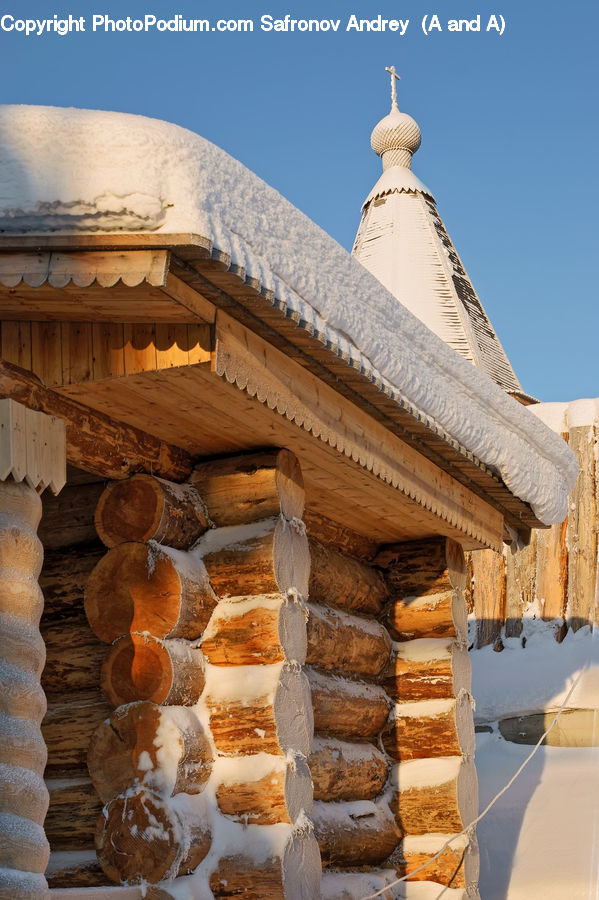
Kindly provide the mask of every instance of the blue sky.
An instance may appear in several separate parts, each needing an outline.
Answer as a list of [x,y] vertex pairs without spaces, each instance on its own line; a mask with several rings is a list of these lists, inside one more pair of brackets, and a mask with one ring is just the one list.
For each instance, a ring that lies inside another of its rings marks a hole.
[[[17,18],[85,16],[86,34],[30,36],[0,31],[0,73],[3,102],[49,104],[127,111],[165,119],[191,129],[218,144],[270,183],[349,249],[359,221],[361,203],[379,175],[380,162],[369,147],[370,130],[389,109],[388,65],[394,64],[401,75],[398,106],[419,121],[424,141],[413,162],[414,171],[434,192],[441,215],[526,391],[548,401],[599,395],[596,219],[599,69],[596,48],[599,6],[594,0],[574,0],[568,4],[527,0],[490,4],[442,0],[433,6],[417,2],[319,3],[178,2],[56,5],[23,0],[1,10]],[[116,18],[145,16],[224,19],[252,18],[253,33],[91,33],[91,15],[100,12]],[[283,18],[287,12],[295,18],[342,19],[338,32],[313,33],[261,32],[261,15]],[[366,19],[385,18],[410,19],[406,33],[345,31],[350,14]],[[472,19],[481,16],[481,32],[448,32],[448,19]],[[424,13],[437,13],[444,31],[424,35],[420,24]],[[505,17],[504,35],[484,31],[491,14]]]

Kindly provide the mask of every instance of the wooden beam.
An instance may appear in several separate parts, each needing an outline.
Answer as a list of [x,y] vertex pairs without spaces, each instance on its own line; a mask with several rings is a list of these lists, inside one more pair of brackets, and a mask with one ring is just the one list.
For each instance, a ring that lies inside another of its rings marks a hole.
[[93,411],[84,405],[66,398],[47,388],[32,374],[9,363],[0,360],[0,397],[8,397],[28,408],[56,416],[66,421],[67,450],[67,461],[77,467],[108,478],[122,479],[137,472],[148,472],[176,481],[181,481],[188,477],[193,467],[191,457],[184,451],[131,426],[111,420],[107,415]]

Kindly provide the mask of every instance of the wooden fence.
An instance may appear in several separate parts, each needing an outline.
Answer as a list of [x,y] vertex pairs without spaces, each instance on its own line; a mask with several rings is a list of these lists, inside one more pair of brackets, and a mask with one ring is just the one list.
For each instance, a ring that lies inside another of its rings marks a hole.
[[502,637],[519,637],[522,631],[522,621],[526,616],[539,615],[544,621],[554,621],[556,639],[561,642],[569,628],[575,630],[598,621],[597,588],[597,558],[599,493],[598,428],[594,421],[599,400],[559,404],[539,404],[538,413],[553,426],[569,444],[578,459],[579,469],[575,487],[570,497],[568,516],[565,521],[546,530],[534,531],[529,545],[522,548],[505,545],[503,554],[488,550],[471,552],[468,556],[468,588],[467,597],[470,613],[475,612],[477,625],[474,646],[479,647],[495,643],[499,650]]

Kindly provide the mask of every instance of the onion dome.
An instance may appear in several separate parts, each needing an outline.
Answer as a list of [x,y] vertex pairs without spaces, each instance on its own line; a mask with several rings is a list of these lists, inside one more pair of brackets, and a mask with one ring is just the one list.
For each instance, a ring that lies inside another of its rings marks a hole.
[[394,66],[386,68],[391,76],[392,104],[390,113],[381,120],[372,131],[371,140],[372,149],[382,158],[384,171],[393,166],[402,166],[410,169],[412,154],[419,148],[421,141],[421,133],[418,125],[412,117],[399,111],[397,104],[396,91],[396,81],[399,77]]

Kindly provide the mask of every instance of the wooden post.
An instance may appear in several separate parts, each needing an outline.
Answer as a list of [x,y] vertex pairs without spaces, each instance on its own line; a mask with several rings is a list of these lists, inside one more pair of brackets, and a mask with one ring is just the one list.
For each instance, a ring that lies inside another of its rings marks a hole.
[[66,467],[65,431],[63,422],[26,409],[11,400],[1,400],[0,406],[0,583],[0,900],[47,900],[49,893],[44,873],[49,857],[49,846],[42,826],[50,799],[42,778],[46,757],[46,750],[39,726],[46,709],[46,699],[40,684],[40,677],[45,659],[45,647],[38,629],[44,601],[38,582],[44,551],[36,533],[41,516],[41,502],[38,494],[49,484],[57,493],[64,484]]

